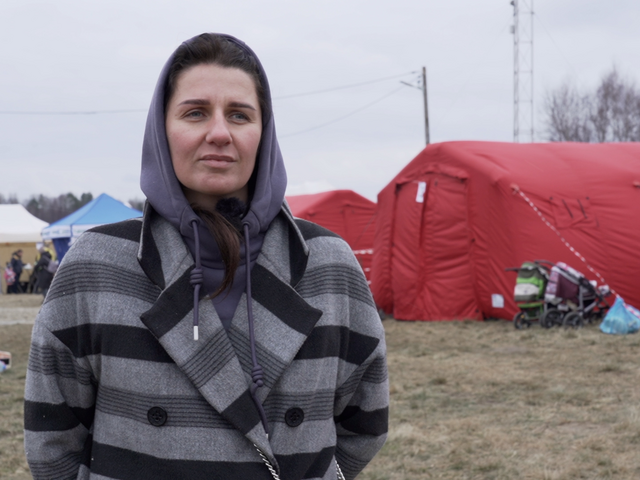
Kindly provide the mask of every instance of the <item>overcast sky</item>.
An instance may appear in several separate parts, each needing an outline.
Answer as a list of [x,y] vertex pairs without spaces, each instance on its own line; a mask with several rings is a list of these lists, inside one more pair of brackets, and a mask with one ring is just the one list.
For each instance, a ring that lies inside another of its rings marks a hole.
[[[146,112],[159,71],[170,54],[183,40],[206,31],[229,33],[245,41],[259,56],[268,74],[272,90],[277,130],[288,171],[290,195],[330,189],[351,189],[371,199],[425,146],[422,92],[399,82],[415,83],[422,66],[426,66],[432,143],[456,140],[513,141],[513,8],[508,0],[350,0],[311,2],[300,0],[174,0],[58,0],[54,1],[2,0],[0,7],[0,193],[25,199],[34,194],[107,193],[123,201],[144,198],[139,188],[140,155]],[[570,80],[583,89],[593,88],[614,65],[625,76],[640,80],[640,27],[640,3],[636,0],[534,0],[534,81],[537,142],[545,140],[542,108],[544,93]],[[369,82],[362,86],[309,95],[287,96]],[[130,109],[128,113],[58,114],[54,112],[98,112]],[[51,112],[36,115],[6,112]]]

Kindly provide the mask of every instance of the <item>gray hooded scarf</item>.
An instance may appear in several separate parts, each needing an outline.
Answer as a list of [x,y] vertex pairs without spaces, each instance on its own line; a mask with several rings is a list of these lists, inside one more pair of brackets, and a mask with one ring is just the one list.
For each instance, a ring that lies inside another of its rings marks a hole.
[[[221,285],[225,272],[225,268],[218,245],[205,224],[192,209],[183,192],[173,167],[165,129],[165,87],[170,66],[175,55],[175,51],[164,66],[156,86],[149,111],[145,131],[142,156],[141,188],[153,209],[178,229],[197,263],[199,256],[202,263],[204,291],[208,294],[213,293]],[[253,191],[249,192],[250,204],[247,212],[241,221],[248,226],[250,242],[249,253],[242,244],[240,264],[236,272],[232,287],[212,300],[224,325],[228,328],[240,298],[245,289],[246,267],[254,264],[260,251],[265,232],[282,207],[287,181],[283,159],[277,140],[269,86],[263,67],[254,52],[243,42],[229,35],[219,34],[255,59],[260,71],[259,75],[265,94],[265,107],[262,112],[262,135],[254,172],[255,184]],[[196,238],[200,243],[196,248]],[[193,38],[184,43],[193,42]]]

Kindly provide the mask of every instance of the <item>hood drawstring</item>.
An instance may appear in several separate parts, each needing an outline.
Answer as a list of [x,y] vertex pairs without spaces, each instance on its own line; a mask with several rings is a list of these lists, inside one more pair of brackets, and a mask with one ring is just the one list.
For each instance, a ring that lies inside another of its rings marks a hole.
[[262,424],[268,438],[269,432],[265,411],[256,394],[258,388],[263,387],[263,371],[257,360],[254,327],[254,321],[252,307],[251,280],[251,273],[249,253],[250,246],[249,223],[243,223],[245,245],[246,267],[246,288],[247,310],[251,352],[252,364],[251,377],[252,375],[252,384],[250,388],[251,396],[259,412]]
[[192,220],[191,224],[193,228],[195,240],[195,267],[190,274],[190,283],[194,288],[194,305],[193,320],[194,340],[197,341],[198,337],[199,309],[199,293],[204,280],[204,274],[201,266],[200,245],[198,227],[198,220]]
[[[260,416],[263,427],[268,437],[269,433],[268,425],[264,409],[256,394],[258,388],[262,387],[264,383],[262,367],[258,364],[256,351],[254,325],[252,306],[251,281],[251,273],[249,253],[250,251],[250,244],[249,223],[243,223],[245,247],[246,286],[247,310],[252,364],[252,368],[251,372],[252,382],[250,389],[251,397],[257,408]],[[194,340],[198,341],[199,305],[199,294],[204,278],[203,270],[201,266],[200,247],[198,227],[198,221],[194,219],[191,223],[193,227],[195,240],[195,266],[190,275],[190,283],[194,288],[194,305],[193,318]]]

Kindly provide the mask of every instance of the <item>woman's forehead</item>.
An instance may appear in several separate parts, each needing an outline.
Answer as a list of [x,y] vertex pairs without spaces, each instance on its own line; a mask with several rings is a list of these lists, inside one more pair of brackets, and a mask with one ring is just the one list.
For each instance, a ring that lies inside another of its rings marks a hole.
[[224,67],[214,64],[200,64],[189,68],[182,72],[177,79],[176,86],[172,101],[177,104],[189,97],[203,98],[218,97],[240,97],[257,101],[257,94],[254,80],[245,72],[239,68]]

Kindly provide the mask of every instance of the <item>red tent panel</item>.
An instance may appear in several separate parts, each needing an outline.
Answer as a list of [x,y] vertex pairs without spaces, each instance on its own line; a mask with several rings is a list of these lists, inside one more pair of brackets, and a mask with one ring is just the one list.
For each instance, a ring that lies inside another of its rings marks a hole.
[[[394,178],[379,194],[371,285],[377,304],[396,318],[410,320],[439,320],[488,317],[511,318],[518,311],[512,296],[516,274],[504,270],[528,260],[543,259],[566,262],[592,279],[599,279],[562,241],[561,236],[629,303],[640,307],[640,225],[640,144],[577,144],[573,143],[521,144],[486,142],[448,142],[428,146]],[[492,295],[503,295],[505,307],[492,302]],[[538,212],[527,202],[520,191],[532,202]]]
[[314,194],[287,196],[286,199],[295,217],[311,221],[318,224],[339,235],[350,245],[362,267],[368,281],[370,276],[375,228],[375,220],[376,204],[362,196],[350,190],[338,190]]

